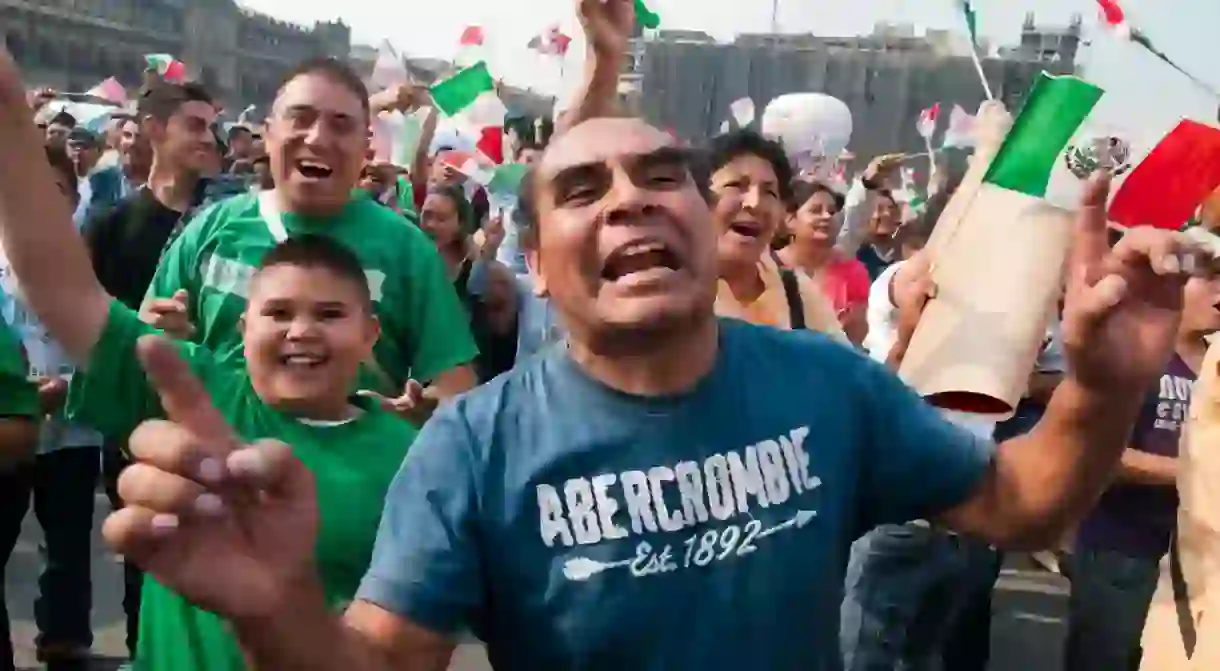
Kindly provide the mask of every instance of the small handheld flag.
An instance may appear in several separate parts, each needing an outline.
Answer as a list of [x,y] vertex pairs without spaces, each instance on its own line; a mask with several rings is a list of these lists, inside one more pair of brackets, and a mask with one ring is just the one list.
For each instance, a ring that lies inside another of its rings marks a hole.
[[973,5],[973,0],[956,0],[963,15],[970,41],[970,55],[988,100],[994,100],[994,95],[986,76],[979,54],[979,47],[977,17],[977,13]]
[[940,103],[936,103],[930,108],[923,110],[920,115],[917,125],[917,129],[920,135],[929,141],[935,134],[939,118]]
[[155,72],[163,79],[167,82],[176,83],[182,82],[186,76],[186,71],[185,64],[168,54],[150,54],[145,56],[147,70]]
[[637,23],[640,27],[651,30],[655,30],[659,28],[661,23],[659,15],[649,9],[643,0],[634,0],[635,14]]
[[127,104],[127,97],[125,89],[114,77],[109,77],[98,84],[85,94],[106,100],[120,106]]
[[1154,56],[1184,76],[1200,89],[1215,97],[1220,98],[1220,93],[1212,86],[1183,68],[1157,47],[1151,41],[1140,29],[1130,22],[1123,8],[1118,0],[1097,0],[1101,14],[1101,19],[1112,32],[1121,39],[1132,42],[1142,47]]

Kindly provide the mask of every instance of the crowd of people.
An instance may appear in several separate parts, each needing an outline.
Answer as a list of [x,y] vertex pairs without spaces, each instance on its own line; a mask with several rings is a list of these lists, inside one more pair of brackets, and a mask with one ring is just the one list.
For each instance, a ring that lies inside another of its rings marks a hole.
[[[1081,207],[1063,294],[1020,405],[1008,419],[934,409],[896,377],[927,302],[935,299],[934,259],[925,244],[962,178],[942,164],[929,179],[927,209],[914,217],[893,194],[903,155],[876,157],[841,192],[794,167],[780,142],[740,128],[692,145],[615,109],[617,80],[634,22],[631,0],[578,0],[589,48],[583,84],[548,136],[516,135],[509,160],[530,166],[515,202],[505,208],[443,158],[431,113],[413,165],[397,167],[372,159],[369,122],[379,113],[430,106],[417,86],[370,92],[349,66],[329,58],[302,63],[280,86],[263,127],[218,130],[216,101],[201,84],[149,81],[132,115],[116,115],[100,137],[29,92],[11,58],[0,53],[0,283],[0,555],[11,555],[30,503],[45,534],[36,648],[47,669],[84,669],[92,645],[90,563],[95,489],[104,482],[113,507],[103,534],[124,561],[127,643],[134,667],[153,671],[445,669],[458,642],[477,637],[496,669],[986,669],[989,659],[991,596],[1006,551],[1072,550],[1067,670],[1139,669],[1143,625],[1176,524],[1177,446],[1212,333],[1220,329],[1220,290],[1204,251],[1175,232],[1132,229],[1116,240],[1103,216],[1109,177],[1095,174]],[[0,610],[0,669],[14,669],[7,614]],[[1220,225],[1220,196],[1201,210],[1204,226]],[[1009,114],[991,103],[982,121]]]

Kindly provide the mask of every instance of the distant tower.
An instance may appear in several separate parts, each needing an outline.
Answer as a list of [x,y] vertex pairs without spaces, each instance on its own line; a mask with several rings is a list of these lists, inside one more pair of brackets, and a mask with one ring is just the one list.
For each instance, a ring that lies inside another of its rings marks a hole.
[[1075,64],[1081,44],[1083,21],[1081,14],[1075,14],[1068,26],[1042,26],[1037,23],[1035,13],[1029,12],[1025,17],[1022,30],[1020,51],[1024,55],[1035,60],[1060,63],[1070,66]]

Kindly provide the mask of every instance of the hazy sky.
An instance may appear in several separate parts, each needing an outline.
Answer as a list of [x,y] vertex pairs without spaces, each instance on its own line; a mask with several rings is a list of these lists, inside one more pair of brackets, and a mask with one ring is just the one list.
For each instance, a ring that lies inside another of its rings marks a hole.
[[[472,23],[484,26],[490,41],[488,59],[494,74],[514,83],[553,93],[567,88],[579,68],[582,45],[575,42],[565,66],[568,84],[562,83],[559,64],[525,49],[529,38],[558,22],[570,36],[579,37],[573,0],[238,0],[246,7],[288,20],[305,23],[340,18],[352,26],[354,41],[376,44],[386,38],[407,55],[452,58],[463,27]],[[1215,122],[1220,100],[1199,92],[1173,71],[1131,44],[1118,43],[1097,26],[1096,0],[975,0],[981,31],[995,42],[1016,42],[1025,12],[1034,11],[1040,23],[1065,23],[1074,12],[1085,16],[1086,38],[1093,42],[1082,58],[1091,80],[1129,102],[1133,119],[1158,117],[1169,111]],[[943,28],[961,25],[954,0],[779,0],[778,20],[781,31],[835,35],[869,33],[875,21],[908,22],[922,27]],[[1220,0],[1123,0],[1123,4],[1156,44],[1187,68],[1220,90]],[[771,26],[770,0],[645,0],[661,16],[664,27],[704,30],[723,40],[738,32],[764,32]]]

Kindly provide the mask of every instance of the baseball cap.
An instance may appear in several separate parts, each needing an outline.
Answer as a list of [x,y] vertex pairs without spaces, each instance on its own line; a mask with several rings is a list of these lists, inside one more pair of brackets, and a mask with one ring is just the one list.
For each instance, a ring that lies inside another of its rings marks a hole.
[[97,135],[87,128],[78,126],[70,131],[66,140],[70,144],[93,147],[99,145],[100,141]]

